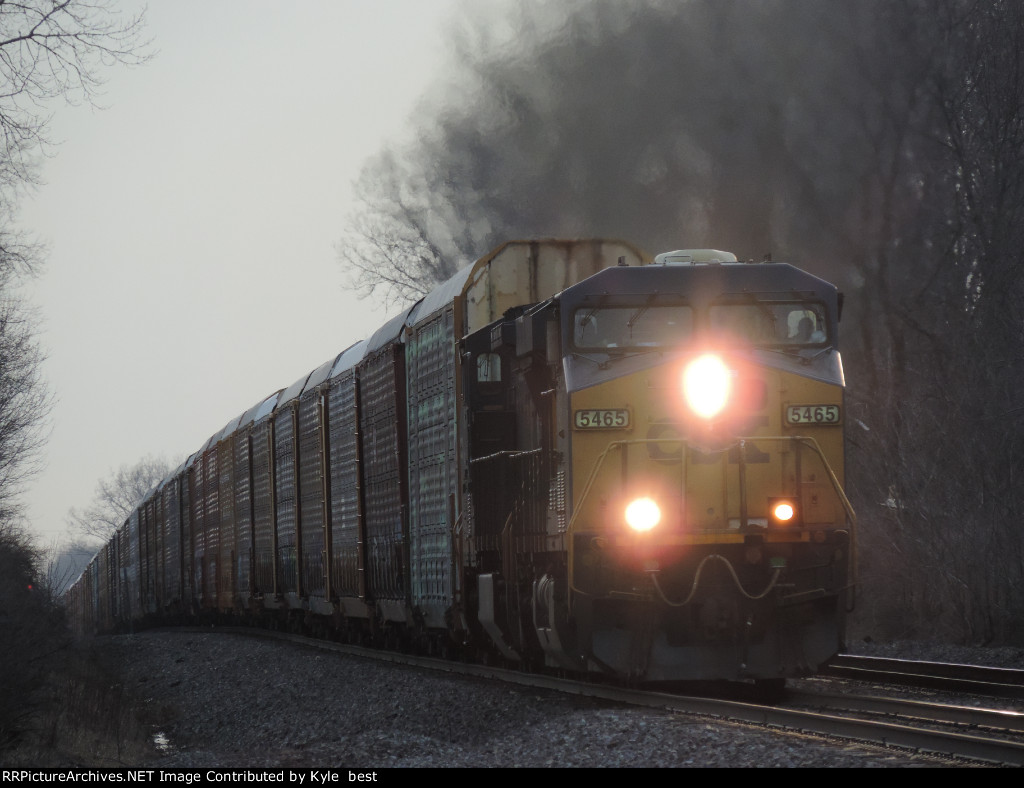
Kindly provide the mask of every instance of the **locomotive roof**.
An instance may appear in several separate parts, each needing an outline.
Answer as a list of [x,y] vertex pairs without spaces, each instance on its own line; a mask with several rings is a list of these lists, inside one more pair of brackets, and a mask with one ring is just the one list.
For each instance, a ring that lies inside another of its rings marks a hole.
[[622,266],[604,269],[578,284],[568,288],[560,295],[564,303],[571,304],[585,297],[596,295],[648,295],[655,293],[666,295],[679,295],[693,302],[708,301],[727,294],[758,293],[784,296],[809,293],[834,305],[837,288],[825,280],[787,263],[727,263],[710,265],[664,265]]

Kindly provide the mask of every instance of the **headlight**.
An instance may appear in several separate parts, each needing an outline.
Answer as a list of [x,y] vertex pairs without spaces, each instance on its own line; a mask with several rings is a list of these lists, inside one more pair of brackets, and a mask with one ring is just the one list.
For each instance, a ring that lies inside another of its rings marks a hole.
[[625,518],[628,525],[637,532],[645,532],[651,530],[660,522],[661,516],[660,508],[654,500],[645,497],[637,499],[628,504],[625,510]]
[[774,498],[769,500],[769,516],[771,524],[779,526],[789,526],[797,524],[798,520],[798,510],[794,500],[786,498]]
[[686,367],[683,377],[683,390],[685,398],[690,407],[702,418],[711,419],[723,410],[728,401],[731,388],[731,373],[722,360],[717,355],[707,354],[697,358]]

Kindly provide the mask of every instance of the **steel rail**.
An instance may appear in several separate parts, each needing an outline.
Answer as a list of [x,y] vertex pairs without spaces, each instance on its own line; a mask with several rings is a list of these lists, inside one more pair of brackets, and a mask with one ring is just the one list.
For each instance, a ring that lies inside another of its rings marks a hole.
[[1004,732],[1009,735],[1024,734],[1024,711],[972,707],[945,703],[852,694],[809,691],[788,689],[785,696],[786,703],[834,711],[855,712],[895,718],[901,718],[933,724]]
[[820,669],[819,675],[827,677],[880,682],[933,689],[1024,699],[1024,670],[949,663],[895,659],[842,654],[836,657]]

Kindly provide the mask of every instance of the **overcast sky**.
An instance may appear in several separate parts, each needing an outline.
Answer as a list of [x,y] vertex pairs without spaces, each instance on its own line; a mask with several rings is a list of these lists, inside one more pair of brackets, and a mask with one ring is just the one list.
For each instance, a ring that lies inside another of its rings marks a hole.
[[[64,535],[67,509],[89,505],[98,479],[149,454],[182,460],[234,417],[279,388],[287,386],[383,323],[390,313],[350,293],[335,251],[360,165],[387,140],[401,137],[418,101],[444,68],[444,35],[456,6],[454,0],[305,0],[293,3],[265,0],[178,0],[150,4],[148,29],[159,55],[145,67],[109,71],[103,110],[57,107],[51,130],[63,143],[42,171],[46,183],[22,208],[22,225],[50,245],[45,273],[30,289],[43,316],[47,376],[57,397],[44,470],[28,495],[30,523],[48,544]],[[142,4],[123,0],[126,11]]]

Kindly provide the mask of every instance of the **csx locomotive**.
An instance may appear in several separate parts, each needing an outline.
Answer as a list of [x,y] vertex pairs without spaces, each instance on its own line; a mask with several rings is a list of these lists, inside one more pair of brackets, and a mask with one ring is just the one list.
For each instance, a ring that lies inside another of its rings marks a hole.
[[233,419],[152,491],[87,568],[68,596],[81,631],[104,631],[148,621],[227,620],[309,628],[358,642],[634,680],[747,679],[772,684],[814,671],[838,650],[853,597],[854,514],[844,493],[843,378],[837,332],[842,300],[834,286],[787,263],[739,263],[733,255],[712,250],[673,251],[651,260],[630,244],[611,240],[510,242],[473,263],[365,339]]

